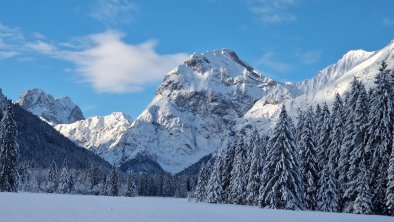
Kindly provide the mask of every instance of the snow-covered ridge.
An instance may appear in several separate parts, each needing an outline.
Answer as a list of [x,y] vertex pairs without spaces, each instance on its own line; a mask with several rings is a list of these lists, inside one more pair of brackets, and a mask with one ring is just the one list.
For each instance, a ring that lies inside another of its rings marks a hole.
[[183,63],[168,73],[156,91],[153,100],[137,119],[133,123],[126,115],[119,113],[104,117],[93,117],[85,121],[79,121],[72,124],[60,125],[56,127],[60,132],[80,145],[92,150],[117,166],[141,154],[155,160],[166,170],[173,173],[178,172],[196,162],[202,157],[215,151],[226,138],[226,131],[230,129],[238,130],[246,126],[256,126],[260,132],[267,132],[275,122],[281,106],[285,103],[291,116],[295,115],[297,109],[323,102],[332,103],[336,93],[343,94],[348,88],[353,78],[357,78],[368,87],[372,85],[375,76],[382,61],[386,61],[388,68],[394,69],[394,41],[382,49],[372,52],[360,50],[354,50],[347,53],[337,62],[325,68],[310,79],[296,83],[281,83],[264,76],[237,56],[236,52],[226,49],[215,50],[203,53],[194,53]]
[[97,116],[75,122],[71,124],[60,124],[55,126],[55,129],[79,145],[88,149],[105,158],[108,150],[113,148],[114,144],[116,144],[120,138],[126,130],[131,125],[132,121],[131,117],[123,113],[119,112],[115,112],[107,116]]
[[52,123],[51,125],[66,123],[72,123],[76,121],[84,119],[84,116],[80,108],[72,102],[71,98],[67,97],[56,98],[46,93],[40,89],[29,89],[22,94],[17,102],[21,107],[44,119],[48,122]]

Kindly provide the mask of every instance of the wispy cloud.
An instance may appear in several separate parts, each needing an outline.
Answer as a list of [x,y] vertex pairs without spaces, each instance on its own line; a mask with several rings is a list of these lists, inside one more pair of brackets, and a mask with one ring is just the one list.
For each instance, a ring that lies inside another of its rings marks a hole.
[[90,15],[93,18],[99,21],[105,25],[109,27],[122,23],[126,23],[130,22],[134,15],[138,10],[137,5],[133,2],[129,0],[96,0],[96,1],[92,8]]
[[69,51],[64,51],[53,55],[71,62],[75,65],[77,73],[82,76],[83,80],[91,84],[98,91],[102,92],[121,93],[141,91],[150,84],[156,81],[161,80],[166,73],[182,62],[187,58],[187,54],[182,53],[168,54],[160,54],[155,50],[156,42],[152,41],[147,41],[141,44],[128,44],[122,40],[123,34],[118,32],[108,31],[108,32],[91,35],[86,39],[91,42],[92,46],[83,50]]
[[392,18],[385,18],[382,20],[382,24],[385,26],[394,26],[394,19]]
[[321,52],[319,51],[307,51],[299,54],[300,62],[307,65],[312,64],[318,61],[321,57]]
[[247,4],[248,4],[251,11],[265,24],[276,24],[286,22],[292,22],[297,20],[296,16],[293,13],[289,12],[289,9],[294,6],[297,5],[299,0],[247,0]]
[[258,64],[263,66],[267,67],[267,68],[277,72],[288,72],[292,70],[293,69],[293,65],[291,65],[291,64],[279,61],[274,59],[275,53],[273,52],[268,52],[264,54],[263,54],[261,58],[259,59]]
[[[19,31],[0,24],[0,59],[4,59],[15,57],[21,61],[25,58],[33,58],[37,55],[42,55],[52,58],[70,62],[73,66],[72,71],[78,75],[81,82],[88,82],[97,92],[120,93],[124,93],[142,91],[151,84],[162,79],[166,73],[184,61],[188,55],[184,53],[162,54],[156,51],[157,41],[146,41],[140,44],[132,44],[128,43],[123,40],[124,34],[117,31],[109,31],[76,38],[74,38],[68,42],[57,42],[46,39],[37,39],[34,34],[26,35]],[[15,37],[20,40],[11,40]]]

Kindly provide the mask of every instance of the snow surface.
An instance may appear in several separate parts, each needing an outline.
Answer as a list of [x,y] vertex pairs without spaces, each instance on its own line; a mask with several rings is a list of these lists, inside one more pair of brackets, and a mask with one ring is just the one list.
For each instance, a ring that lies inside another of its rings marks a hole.
[[189,202],[185,199],[146,197],[137,197],[133,198],[119,197],[88,196],[74,195],[46,194],[26,193],[0,193],[0,209],[1,221],[8,222],[100,222],[114,221],[119,222],[125,221],[150,222],[245,222],[317,222],[389,222],[394,221],[393,217],[330,213],[277,210],[262,209],[257,207],[230,205],[219,205]]

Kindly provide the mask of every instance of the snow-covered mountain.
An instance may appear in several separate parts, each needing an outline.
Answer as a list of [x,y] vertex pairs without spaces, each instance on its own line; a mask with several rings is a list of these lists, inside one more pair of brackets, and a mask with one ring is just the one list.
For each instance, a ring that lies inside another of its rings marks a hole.
[[72,102],[72,100],[68,97],[55,98],[47,93],[40,89],[30,89],[22,94],[17,102],[21,107],[30,112],[40,117],[52,125],[60,124],[65,123],[72,123],[76,121],[85,119],[83,114],[80,108]]
[[139,154],[145,155],[156,161],[167,171],[175,173],[180,171],[194,163],[206,155],[215,151],[225,136],[224,132],[235,126],[237,119],[242,117],[253,105],[259,99],[266,96],[275,89],[285,92],[286,86],[262,75],[244,62],[234,52],[227,49],[223,49],[202,53],[196,53],[191,56],[181,65],[177,67],[165,76],[164,80],[157,90],[153,100],[143,113],[137,118],[115,146],[106,157],[108,161],[119,165],[125,160],[131,159]]
[[80,145],[92,150],[114,165],[121,166],[134,158],[143,156],[156,161],[167,171],[175,173],[180,171],[196,162],[203,157],[215,151],[226,138],[228,130],[239,130],[246,127],[255,126],[261,132],[267,132],[275,122],[282,104],[286,104],[289,114],[295,116],[297,109],[323,102],[332,103],[336,93],[343,94],[348,88],[353,78],[357,78],[368,86],[372,85],[375,76],[382,61],[386,61],[388,68],[394,69],[394,41],[381,50],[370,52],[359,50],[350,51],[346,54],[336,63],[327,67],[308,80],[296,83],[280,83],[264,76],[238,57],[236,53],[228,49],[216,50],[203,53],[194,53],[183,63],[167,74],[157,90],[152,101],[139,117],[133,123],[125,114],[115,113],[105,117],[95,117],[70,124],[63,124],[55,127],[63,134]]
[[65,136],[76,142],[79,145],[86,148],[103,157],[105,157],[109,149],[112,149],[126,130],[130,126],[132,122],[131,117],[123,113],[115,112],[107,116],[98,116],[89,118],[85,120],[81,120],[70,124],[60,124],[55,126],[56,131],[57,130]]

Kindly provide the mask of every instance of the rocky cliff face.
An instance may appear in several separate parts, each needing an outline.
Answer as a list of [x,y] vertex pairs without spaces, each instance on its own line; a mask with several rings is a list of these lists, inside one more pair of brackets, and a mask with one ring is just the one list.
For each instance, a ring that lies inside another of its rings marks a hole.
[[72,102],[72,100],[68,97],[55,98],[47,93],[40,89],[30,89],[23,93],[17,102],[22,108],[40,117],[52,125],[73,123],[73,122],[84,119],[84,116],[80,108]]

